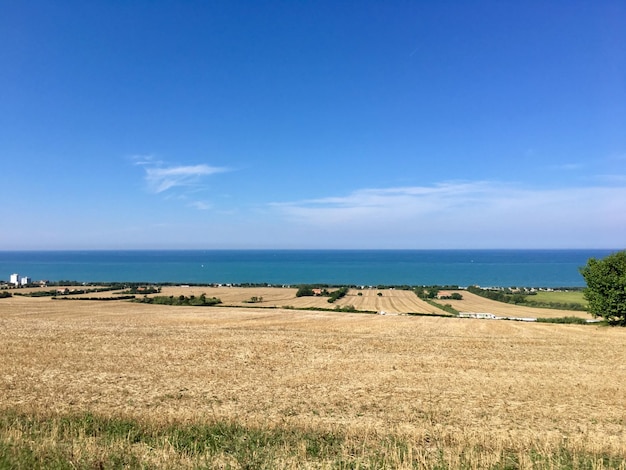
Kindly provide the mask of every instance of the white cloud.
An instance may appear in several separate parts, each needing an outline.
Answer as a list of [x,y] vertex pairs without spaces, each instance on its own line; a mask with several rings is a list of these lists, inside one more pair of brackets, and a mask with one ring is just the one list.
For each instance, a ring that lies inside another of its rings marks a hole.
[[186,186],[192,186],[198,183],[202,177],[226,171],[226,168],[214,167],[204,164],[199,165],[168,167],[159,167],[145,168],[146,173],[145,177],[151,192],[159,193],[163,192],[175,187]]
[[184,201],[187,206],[202,210],[207,210],[212,207],[208,202],[195,199],[194,194],[207,190],[205,179],[214,174],[230,171],[228,168],[212,166],[205,164],[172,166],[150,154],[146,155],[134,155],[129,157],[135,165],[144,168],[144,179],[148,191],[155,194],[159,194],[167,200],[177,200]]
[[130,158],[134,164],[143,166],[144,165],[159,165],[163,163],[156,159],[155,155],[147,154],[145,155],[138,154],[130,156]]
[[448,182],[430,186],[420,186],[357,190],[343,196],[273,204],[283,217],[312,233],[362,244],[394,247],[452,247],[475,246],[496,247],[605,246],[609,244],[623,245],[623,235],[626,231],[626,187],[590,187],[547,189],[535,189],[512,184],[483,182]]
[[460,210],[489,199],[489,195],[497,191],[497,186],[491,186],[484,182],[443,183],[433,186],[421,186],[357,190],[345,196],[273,204],[287,215],[305,221],[313,222],[332,221],[353,223],[365,217],[373,217],[378,220],[405,219],[439,214],[441,211]]

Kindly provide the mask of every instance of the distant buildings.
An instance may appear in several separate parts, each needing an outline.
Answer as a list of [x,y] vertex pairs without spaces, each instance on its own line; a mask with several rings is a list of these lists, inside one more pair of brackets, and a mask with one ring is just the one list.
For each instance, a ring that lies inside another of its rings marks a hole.
[[9,283],[12,284],[17,287],[21,285],[22,286],[28,285],[32,282],[31,278],[27,276],[21,277],[19,274],[15,273],[10,275],[10,279]]

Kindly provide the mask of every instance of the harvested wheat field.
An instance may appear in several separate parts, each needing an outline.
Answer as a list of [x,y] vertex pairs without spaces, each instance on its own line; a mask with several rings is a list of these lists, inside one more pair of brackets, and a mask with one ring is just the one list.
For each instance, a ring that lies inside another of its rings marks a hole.
[[267,287],[221,287],[199,286],[183,287],[185,286],[163,286],[160,295],[172,295],[177,296],[182,295],[189,296],[193,295],[198,296],[204,293],[208,297],[217,297],[226,305],[245,306],[254,297],[263,300],[256,304],[263,307],[280,307],[291,304],[296,297],[297,288]]
[[[286,307],[300,309],[312,308],[329,309],[351,306],[358,310],[376,312],[384,311],[388,313],[443,313],[438,309],[418,298],[412,290],[382,289],[350,289],[346,296],[332,303],[328,303],[328,297],[322,296],[312,296],[296,297],[297,288],[273,287],[250,287],[164,286],[158,295],[189,296],[198,296],[204,293],[208,297],[218,297],[225,306],[249,306],[253,304],[258,307]],[[254,298],[258,299],[254,303],[250,300]]]
[[417,297],[413,291],[408,290],[386,289],[351,289],[346,296],[336,301],[336,305],[343,306],[353,305],[357,310],[393,313],[443,313],[440,309],[431,305]]
[[587,312],[578,311],[541,308],[510,304],[488,299],[464,290],[462,291],[442,291],[439,295],[449,295],[450,293],[457,292],[463,296],[463,300],[452,300],[448,299],[440,301],[452,305],[456,310],[464,312],[485,313],[492,313],[497,316],[516,317],[547,318],[574,316],[589,319],[593,318]]
[[387,316],[273,309],[163,306],[110,301],[59,302],[44,298],[13,298],[0,300],[0,424],[0,467],[112,468],[626,468],[626,329],[583,325],[562,325],[430,317]]

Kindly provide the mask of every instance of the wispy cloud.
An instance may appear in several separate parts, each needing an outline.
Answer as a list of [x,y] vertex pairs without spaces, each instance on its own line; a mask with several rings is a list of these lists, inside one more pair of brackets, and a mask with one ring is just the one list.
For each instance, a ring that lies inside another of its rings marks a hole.
[[318,218],[322,219],[352,222],[365,216],[386,219],[401,219],[438,213],[444,210],[468,208],[475,207],[475,204],[488,199],[488,195],[498,191],[497,186],[488,184],[484,182],[452,182],[442,183],[432,186],[418,186],[371,189],[361,189],[344,196],[332,197],[274,204],[278,208],[291,216],[310,221]]
[[145,168],[146,173],[145,177],[149,187],[154,193],[160,193],[175,187],[188,187],[196,185],[200,182],[202,177],[226,171],[226,168],[214,167],[204,164],[199,165],[166,167],[159,167]]
[[590,245],[603,242],[606,237],[620,238],[626,227],[626,187],[606,187],[600,186],[569,188],[531,188],[509,183],[480,181],[476,182],[446,182],[435,185],[371,189],[361,189],[342,196],[272,204],[284,217],[302,227],[332,236],[393,240],[413,246],[421,240],[429,240],[430,245],[453,246],[492,244],[496,240],[500,245],[545,246],[548,240],[557,245],[556,240],[561,237],[564,245]]
[[130,158],[135,165],[142,167],[144,171],[144,180],[150,193],[163,195],[167,199],[186,201],[186,205],[203,211],[212,207],[208,202],[200,200],[189,202],[193,198],[193,194],[204,190],[208,187],[204,179],[215,174],[230,171],[228,168],[212,166],[207,164],[185,165],[170,165],[152,155],[135,155]]
[[130,156],[130,160],[136,165],[142,166],[147,165],[153,166],[156,165],[161,165],[163,162],[157,159],[154,155],[148,154],[138,154]]

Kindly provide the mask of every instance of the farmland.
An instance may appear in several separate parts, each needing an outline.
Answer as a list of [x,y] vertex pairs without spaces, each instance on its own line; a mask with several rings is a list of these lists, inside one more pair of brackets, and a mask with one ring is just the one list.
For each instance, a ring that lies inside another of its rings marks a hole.
[[[42,298],[13,297],[0,302],[0,347],[4,353],[0,368],[0,466],[17,461],[25,468],[58,461],[60,468],[92,468],[118,461],[130,466],[236,468],[353,468],[547,468],[562,467],[624,468],[626,455],[626,370],[621,359],[626,356],[626,330],[595,326],[533,324],[434,317],[387,316],[243,307],[177,307],[118,302],[65,302]],[[368,294],[355,292],[337,301],[400,310],[404,294],[393,297],[388,289]],[[246,295],[281,304],[285,291],[246,291]],[[226,292],[205,291],[229,301]]]
[[[414,313],[425,314],[433,313],[442,314],[443,310],[417,297],[413,291],[389,288],[381,289],[373,288],[349,289],[347,295],[330,304],[327,296],[296,296],[297,288],[279,287],[182,286],[163,286],[159,294],[147,294],[148,298],[156,295],[198,297],[203,294],[209,297],[219,298],[224,306],[241,307],[308,309],[330,309],[352,307],[358,311],[371,312],[384,312],[390,314]],[[463,300],[440,300],[439,304],[449,304],[458,311],[479,312],[486,312],[501,316],[545,318],[576,316],[587,319],[592,318],[586,312],[508,304],[483,298],[466,291],[457,291],[463,296]],[[541,292],[528,298],[532,301],[563,302],[584,302],[581,292]],[[74,289],[86,289],[82,286],[71,286],[67,288],[70,293],[62,298],[108,298],[123,294],[125,290],[96,292],[89,292],[82,294],[72,294]],[[18,293],[28,293],[48,291],[51,289],[31,288],[20,289]],[[440,291],[441,296],[449,295],[456,291]],[[102,289],[101,285],[90,289]],[[137,297],[142,297],[140,292]]]
[[564,303],[562,304],[571,303],[578,303],[584,305],[588,304],[581,290],[575,290],[573,291],[539,291],[534,295],[529,297],[529,300],[534,301],[543,302]]
[[[458,291],[462,296],[463,300],[450,300],[450,299],[439,301],[452,305],[457,311],[493,313],[498,316],[511,317],[553,318],[572,316],[588,319],[593,318],[589,314],[583,311],[575,311],[559,309],[551,309],[510,304],[505,303],[488,299],[466,291]],[[443,291],[442,295],[450,294],[456,291]],[[534,299],[535,295],[530,298]]]
[[390,313],[440,313],[438,309],[418,298],[412,291],[391,289],[350,289],[346,296],[333,303],[328,303],[328,297],[320,296],[314,296],[296,297],[297,288],[224,287],[164,287],[160,295],[193,295],[197,296],[203,293],[210,297],[219,297],[225,306],[250,306],[250,298],[261,299],[253,304],[258,307],[292,307],[296,309],[313,308],[330,309],[351,306],[358,310],[374,312],[384,311]]

